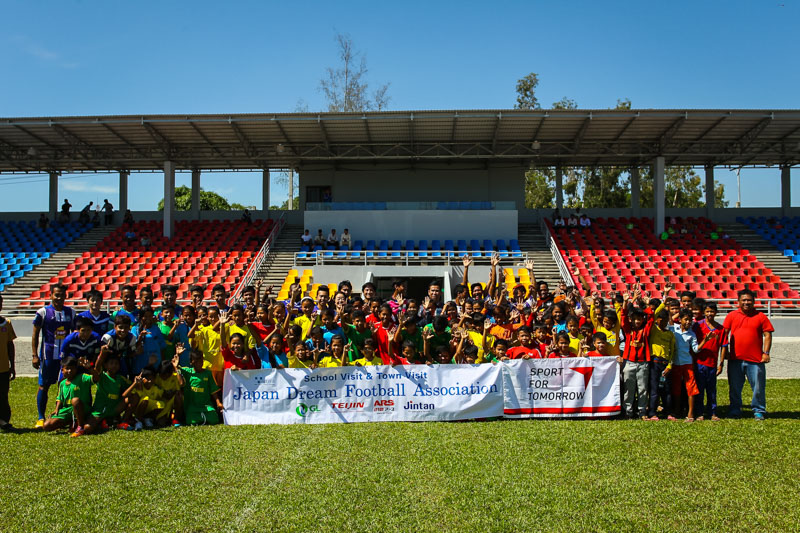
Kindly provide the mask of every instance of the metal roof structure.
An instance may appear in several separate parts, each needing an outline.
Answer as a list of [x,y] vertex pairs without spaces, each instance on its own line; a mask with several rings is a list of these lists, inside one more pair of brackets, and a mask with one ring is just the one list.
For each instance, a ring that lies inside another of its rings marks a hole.
[[475,110],[326,113],[48,117],[0,118],[0,173],[85,172],[117,170],[126,171],[161,171],[165,160],[173,161],[177,169],[244,170],[275,168],[300,168],[309,164],[358,162],[478,160],[483,162],[516,161],[526,166],[630,166],[648,164],[657,156],[663,156],[667,165],[766,166],[792,166],[800,163],[800,110],[633,110]]

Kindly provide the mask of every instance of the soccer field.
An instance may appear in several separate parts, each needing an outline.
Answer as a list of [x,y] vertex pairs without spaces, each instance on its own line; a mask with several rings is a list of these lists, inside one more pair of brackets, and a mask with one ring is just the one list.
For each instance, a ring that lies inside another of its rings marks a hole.
[[[469,423],[385,423],[338,425],[205,427],[126,432],[118,431],[72,439],[64,433],[44,434],[26,430],[20,434],[0,434],[4,473],[0,482],[0,527],[4,531],[223,531],[394,530],[398,531],[511,530],[796,531],[800,520],[798,497],[800,493],[800,380],[770,380],[767,389],[770,418],[762,424],[749,419],[714,422],[569,421],[534,420]],[[35,380],[22,377],[12,384],[13,420],[19,428],[35,421]],[[727,405],[727,382],[720,381],[720,396]]]

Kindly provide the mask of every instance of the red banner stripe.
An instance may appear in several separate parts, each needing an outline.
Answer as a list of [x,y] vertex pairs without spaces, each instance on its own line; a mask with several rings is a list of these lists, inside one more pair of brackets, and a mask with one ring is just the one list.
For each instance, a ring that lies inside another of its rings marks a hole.
[[608,413],[622,410],[618,404],[617,406],[578,407],[570,408],[530,408],[508,409],[504,409],[504,414],[510,415],[527,414],[585,414]]

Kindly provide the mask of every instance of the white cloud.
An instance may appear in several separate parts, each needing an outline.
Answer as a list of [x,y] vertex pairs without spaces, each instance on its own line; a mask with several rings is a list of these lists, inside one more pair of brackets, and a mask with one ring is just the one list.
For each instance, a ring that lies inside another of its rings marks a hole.
[[117,187],[105,185],[95,185],[88,183],[71,181],[69,182],[65,182],[60,186],[65,190],[75,192],[108,193],[117,193]]
[[73,69],[79,66],[77,62],[66,60],[59,53],[48,48],[24,36],[12,36],[11,40],[17,43],[21,50],[29,55],[38,59],[44,62],[56,65],[61,68],[68,69]]

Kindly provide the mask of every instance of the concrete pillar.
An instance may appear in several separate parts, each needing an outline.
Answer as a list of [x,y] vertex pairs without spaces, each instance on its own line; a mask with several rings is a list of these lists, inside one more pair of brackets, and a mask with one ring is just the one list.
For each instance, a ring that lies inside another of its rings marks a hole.
[[59,172],[49,172],[49,216],[51,220],[56,220],[56,217],[59,211],[58,186],[58,182]]
[[268,213],[270,205],[270,173],[269,169],[264,169],[262,172],[262,218],[266,219],[268,217]]
[[657,236],[664,232],[665,228],[665,160],[663,155],[655,158],[652,168],[652,172],[654,179],[654,195],[655,217],[655,233]]
[[172,238],[174,231],[175,197],[175,163],[170,161],[164,161],[164,199],[163,222],[163,235],[168,238]]
[[713,220],[715,201],[714,167],[713,163],[705,166],[705,203],[706,217]]
[[791,167],[787,165],[781,168],[781,202],[782,212],[784,216],[788,216],[791,208]]
[[640,196],[641,189],[640,180],[640,174],[639,167],[632,167],[630,170],[631,202],[631,207],[633,216],[636,217],[640,216],[640,205],[641,207]]
[[117,211],[120,224],[124,217],[125,213],[128,208],[128,185],[129,171],[120,171],[119,176],[119,199]]
[[200,197],[201,187],[200,183],[201,177],[201,171],[198,169],[192,169],[191,202],[191,217],[196,220],[200,220],[200,212],[201,202]]
[[556,208],[560,210],[563,208],[563,172],[561,167],[557,165],[555,176],[555,192]]

